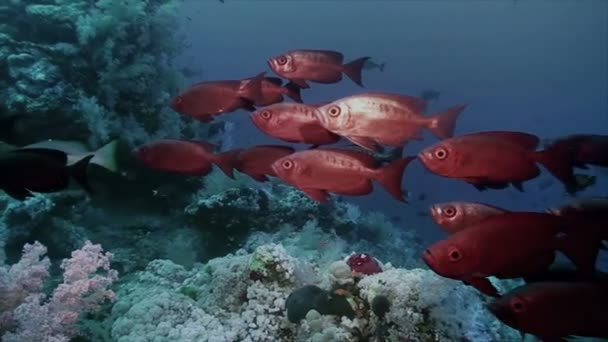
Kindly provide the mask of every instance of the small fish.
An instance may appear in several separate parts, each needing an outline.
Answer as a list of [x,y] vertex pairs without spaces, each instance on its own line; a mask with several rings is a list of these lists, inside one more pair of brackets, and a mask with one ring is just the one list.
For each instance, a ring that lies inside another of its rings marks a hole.
[[373,191],[372,180],[376,180],[397,200],[404,201],[401,185],[404,169],[414,157],[408,157],[397,160],[385,166],[381,166],[371,155],[350,150],[332,149],[313,149],[298,152],[277,160],[272,166],[277,176],[287,183],[301,190],[312,199],[319,202],[326,202],[328,198],[328,192],[344,195],[366,195]]
[[241,80],[230,80],[201,82],[190,87],[179,95],[172,99],[171,104],[171,108],[175,111],[183,115],[187,115],[203,122],[209,122],[213,120],[213,116],[225,113],[233,112],[239,109],[244,109],[250,111],[255,111],[254,103],[256,99],[261,98],[262,86],[265,73],[261,73],[252,78]]
[[364,63],[363,68],[365,70],[370,70],[377,69],[381,72],[383,72],[386,65],[386,62],[383,62],[379,64],[375,63],[373,60],[369,59]]
[[510,183],[523,192],[521,183],[537,177],[541,172],[536,163],[540,163],[567,187],[572,186],[575,182],[572,169],[570,152],[563,148],[552,148],[541,151],[536,151],[540,139],[534,135],[520,132],[502,131],[489,131],[462,135],[441,141],[423,150],[418,154],[418,158],[429,171],[444,177],[462,180],[473,185],[480,191],[490,188],[497,189],[506,188]]
[[450,202],[440,203],[433,205],[429,208],[430,215],[435,223],[445,231],[451,234],[462,230],[468,227],[478,223],[492,216],[503,214],[510,211],[490,205],[477,202]]
[[608,315],[604,312],[608,306],[608,293],[606,285],[595,282],[561,282],[544,282],[525,285],[517,288],[488,304],[489,311],[505,324],[524,333],[535,335],[542,341],[566,341],[567,337],[574,335],[579,336],[608,338]]
[[320,107],[315,112],[321,125],[330,131],[346,138],[358,145],[371,150],[378,150],[378,144],[394,146],[403,146],[407,141],[412,139],[421,140],[421,130],[425,128],[431,131],[437,138],[442,139],[452,137],[457,119],[466,105],[459,105],[451,107],[444,111],[431,116],[422,115],[427,105],[424,100],[411,96],[387,93],[374,92],[360,94],[342,98]]
[[95,156],[91,154],[69,166],[67,153],[61,151],[41,148],[30,148],[28,149],[19,149],[4,153],[0,155],[0,189],[4,190],[6,194],[15,199],[22,201],[36,193],[50,193],[62,191],[68,187],[72,178],[88,192],[92,194],[92,190],[88,183],[87,170],[90,160]]
[[419,97],[426,101],[438,100],[439,96],[440,96],[440,92],[432,89],[427,89],[429,90],[425,90],[420,93]]
[[246,174],[258,182],[264,182],[268,181],[267,176],[277,177],[271,165],[277,160],[296,152],[292,147],[277,145],[259,145],[245,149],[241,149],[234,161],[233,165],[236,170]]
[[290,50],[280,55],[270,58],[267,62],[270,68],[278,75],[289,80],[303,89],[311,88],[306,81],[310,81],[323,84],[327,84],[336,83],[342,80],[342,72],[346,75],[358,85],[363,87],[361,72],[365,62],[371,57],[365,57],[357,59],[347,64],[343,64],[344,57],[340,52],[325,50]]
[[265,77],[262,81],[261,96],[255,100],[255,106],[266,106],[281,102],[284,100],[283,95],[286,95],[296,102],[301,103],[303,102],[300,94],[300,88],[292,84],[282,85],[282,81],[280,78],[270,77]]
[[194,176],[203,176],[209,174],[212,170],[212,164],[217,165],[228,177],[233,178],[233,164],[240,150],[233,150],[222,153],[214,153],[216,146],[210,143],[203,141],[175,140],[167,139],[153,142],[153,143],[137,147],[133,152],[134,156],[147,166],[156,170]]
[[329,131],[320,125],[314,113],[317,108],[311,105],[294,103],[278,103],[257,110],[250,115],[251,120],[258,129],[269,136],[291,143],[298,143],[311,144],[316,146],[336,143],[341,137]]

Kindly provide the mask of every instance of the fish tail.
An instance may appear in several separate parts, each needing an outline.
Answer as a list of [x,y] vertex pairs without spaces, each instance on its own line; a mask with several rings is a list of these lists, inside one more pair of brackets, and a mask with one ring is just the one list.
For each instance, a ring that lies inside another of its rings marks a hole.
[[303,103],[303,101],[301,97],[301,88],[297,85],[295,83],[289,82],[284,87],[286,90],[286,95],[296,102],[299,103]]
[[266,72],[261,72],[254,77],[248,80],[246,85],[242,89],[241,97],[248,99],[254,102],[258,99],[262,97],[262,82],[264,81]]
[[94,158],[90,162],[91,164],[95,164],[100,166],[114,173],[118,172],[119,166],[118,167],[117,157],[118,139],[115,139],[98,149],[94,154]]
[[408,156],[397,160],[379,169],[375,178],[377,182],[383,186],[392,197],[402,202],[407,202],[404,198],[403,192],[401,187],[404,171],[407,166],[416,157],[412,156]]
[[570,148],[565,144],[554,144],[545,149],[545,150],[533,152],[533,156],[534,160],[541,164],[554,176],[563,183],[567,189],[574,189],[577,187],[577,183],[573,167],[576,151]]
[[234,167],[236,163],[238,156],[242,151],[242,149],[235,149],[220,153],[215,155],[214,162],[222,171],[225,175],[234,180]]
[[363,57],[343,65],[343,72],[354,82],[363,88],[362,77],[362,70],[364,65],[367,60],[371,59],[371,57]]
[[88,180],[88,176],[87,172],[90,161],[94,158],[95,154],[90,154],[80,160],[74,164],[68,167],[70,174],[80,185],[83,189],[89,193],[93,193],[94,192],[91,187]]
[[441,140],[449,138],[453,136],[457,120],[462,111],[466,108],[467,104],[461,104],[450,107],[442,112],[436,113],[430,117],[429,121],[428,128],[437,138]]
[[595,271],[595,267],[598,255],[602,245],[600,239],[588,228],[577,225],[577,231],[572,232],[568,232],[565,236],[561,237],[559,249],[573,262],[582,273],[589,274],[593,274]]

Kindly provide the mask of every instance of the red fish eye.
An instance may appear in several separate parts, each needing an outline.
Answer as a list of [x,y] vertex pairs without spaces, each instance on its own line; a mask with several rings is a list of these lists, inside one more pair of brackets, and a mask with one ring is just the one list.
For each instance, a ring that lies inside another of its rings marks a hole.
[[271,113],[268,111],[263,111],[261,114],[262,118],[266,119],[270,119],[271,117]]
[[290,160],[286,160],[282,162],[282,167],[287,170],[292,168],[293,166],[293,162]]
[[447,206],[442,210],[445,215],[446,216],[451,218],[452,217],[456,215],[456,209],[452,206]]
[[448,155],[448,153],[445,149],[441,148],[439,148],[434,151],[434,156],[440,160],[441,160],[445,159]]
[[332,106],[328,111],[329,116],[334,117],[336,117],[340,115],[341,111],[341,109],[337,106]]
[[517,298],[513,298],[510,303],[511,307],[514,312],[519,313],[524,312],[526,309],[526,307],[523,301]]
[[183,101],[181,96],[178,96],[176,99],[175,103],[179,105],[179,104],[183,103],[181,102]]
[[283,56],[277,58],[277,62],[279,65],[283,65],[287,63],[287,58]]
[[458,250],[454,249],[448,253],[450,260],[450,261],[454,262],[459,261],[462,257],[461,253]]

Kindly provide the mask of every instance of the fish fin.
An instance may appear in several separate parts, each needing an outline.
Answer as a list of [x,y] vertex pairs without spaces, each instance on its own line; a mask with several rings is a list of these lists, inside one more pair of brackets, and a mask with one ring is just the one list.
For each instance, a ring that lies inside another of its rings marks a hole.
[[10,153],[29,153],[41,155],[48,157],[63,165],[66,165],[68,161],[68,157],[67,153],[59,150],[43,148],[19,148],[21,149],[11,150]]
[[380,147],[379,146],[373,139],[365,137],[356,137],[348,136],[346,138],[357,145],[367,149],[375,152],[379,152]]
[[269,180],[267,176],[263,174],[249,174],[250,177],[255,180],[259,182],[267,182]]
[[379,67],[381,73],[382,72],[383,72],[386,65],[386,62],[382,62],[384,63],[381,63]]
[[576,189],[578,184],[574,175],[574,171],[572,166],[575,158],[575,153],[576,151],[569,148],[563,144],[555,144],[544,150],[540,151],[532,152],[534,160],[541,164],[568,189]]
[[294,84],[300,88],[303,89],[309,89],[310,87],[305,80],[299,79],[291,79],[289,83],[285,86],[287,87],[290,87],[294,85]]
[[482,293],[488,296],[494,297],[498,297],[500,296],[495,286],[491,283],[489,279],[485,278],[467,278],[462,280],[464,284],[471,286],[475,288]]
[[280,78],[276,77],[265,77],[265,80],[277,86],[281,86],[283,82],[284,81]]
[[600,239],[594,234],[584,230],[585,227],[576,227],[577,231],[571,231],[562,236],[556,237],[558,240],[558,247],[577,267],[580,271],[586,274],[591,274],[595,273],[595,266],[601,243]]
[[90,163],[98,165],[114,173],[118,172],[119,168],[117,161],[117,156],[116,156],[119,139],[115,139],[95,151],[94,156]]
[[359,86],[363,87],[362,78],[362,69],[366,61],[372,57],[363,57],[343,65],[343,72],[354,82]]
[[309,197],[314,200],[320,203],[324,203],[327,202],[328,198],[328,194],[325,190],[315,189],[299,189],[303,192]]
[[242,104],[241,107],[242,108],[247,111],[251,112],[255,112],[256,110],[255,103],[256,102],[247,98],[241,97]]
[[262,96],[262,82],[264,81],[266,72],[261,72],[252,78],[240,82],[248,82],[244,84],[240,90],[240,97],[248,99],[253,102],[258,99]]
[[4,192],[12,198],[21,201],[23,201],[29,197],[33,197],[35,195],[27,189],[25,188],[12,188],[8,187],[10,188],[3,188]]
[[523,187],[523,183],[521,182],[512,182],[511,185],[520,192],[525,192]]
[[286,90],[286,95],[292,99],[294,101],[298,103],[303,103],[303,101],[301,97],[301,88],[297,85],[291,82],[290,82],[284,87]]
[[462,104],[453,106],[441,112],[435,114],[430,117],[429,120],[428,128],[437,138],[441,140],[449,138],[453,136],[457,120],[462,111],[466,108],[467,104]]
[[88,177],[87,172],[90,161],[94,158],[94,154],[86,156],[74,164],[68,167],[70,174],[76,181],[86,192],[90,193],[94,193],[88,181]]
[[222,153],[215,154],[213,160],[213,161],[222,171],[228,178],[234,179],[234,167],[238,158],[239,154],[244,150],[241,149],[230,150]]
[[417,158],[413,156],[409,156],[404,158],[396,160],[385,166],[377,170],[378,171],[375,178],[377,182],[383,186],[392,197],[402,202],[406,202],[401,186],[405,169],[410,162]]

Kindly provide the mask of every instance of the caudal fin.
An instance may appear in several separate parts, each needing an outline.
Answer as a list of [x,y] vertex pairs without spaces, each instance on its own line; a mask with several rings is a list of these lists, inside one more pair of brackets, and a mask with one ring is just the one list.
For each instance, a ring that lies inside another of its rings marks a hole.
[[296,102],[299,103],[303,103],[303,101],[301,97],[301,88],[294,83],[290,82],[283,87],[286,89],[286,95]]
[[431,117],[429,119],[428,129],[439,139],[441,140],[449,138],[453,136],[457,120],[462,111],[466,108],[467,104],[463,104],[459,105],[456,105],[449,108],[444,111],[435,114]]
[[258,73],[255,77],[245,80],[241,81],[242,89],[241,87],[240,97],[248,99],[254,102],[258,99],[262,97],[262,82],[264,81],[266,72]]
[[403,193],[401,185],[405,169],[410,162],[416,158],[415,156],[409,156],[398,160],[397,160],[379,169],[375,178],[377,182],[383,186],[392,197],[402,202],[406,202]]
[[234,176],[233,172],[239,155],[242,151],[242,149],[235,149],[220,153],[215,155],[214,162],[222,171],[225,175],[234,180]]
[[562,182],[567,189],[573,189],[577,187],[577,183],[573,167],[573,161],[575,158],[575,151],[571,149],[566,145],[562,144],[555,144],[542,151],[533,152],[533,159],[541,164],[554,176]]
[[87,173],[89,164],[94,155],[90,154],[80,160],[74,164],[68,167],[71,176],[81,185],[83,189],[89,193],[94,193],[88,181],[88,177]]
[[118,172],[119,167],[118,166],[116,155],[118,144],[118,139],[116,139],[98,149],[94,154],[94,158],[89,163],[98,165],[114,173]]
[[343,72],[354,82],[363,88],[362,79],[362,70],[364,65],[367,60],[371,59],[371,57],[362,57],[351,62],[343,65]]

